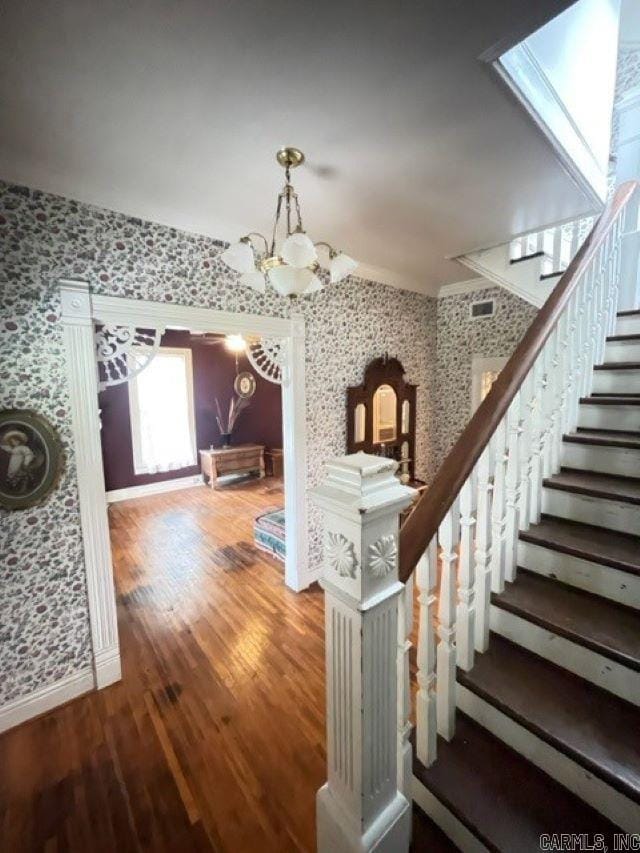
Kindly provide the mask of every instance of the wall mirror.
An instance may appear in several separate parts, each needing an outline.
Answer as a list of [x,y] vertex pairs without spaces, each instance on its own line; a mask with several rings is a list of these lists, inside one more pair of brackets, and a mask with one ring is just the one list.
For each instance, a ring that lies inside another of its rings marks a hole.
[[373,398],[373,425],[374,443],[385,443],[395,440],[397,433],[397,398],[394,390],[389,384],[383,384],[378,387],[375,392]]
[[415,460],[416,386],[405,381],[403,366],[399,360],[386,355],[370,362],[365,371],[363,385],[347,388],[347,452],[352,453],[360,451],[392,457],[400,463],[399,473],[405,481],[415,480]]

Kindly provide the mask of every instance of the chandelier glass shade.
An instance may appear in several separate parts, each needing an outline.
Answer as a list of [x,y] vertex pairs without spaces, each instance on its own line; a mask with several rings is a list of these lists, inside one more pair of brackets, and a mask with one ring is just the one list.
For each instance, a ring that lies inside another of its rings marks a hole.
[[[220,256],[225,264],[240,274],[239,284],[261,292],[265,291],[267,281],[281,296],[294,297],[309,295],[322,289],[324,285],[318,273],[322,268],[318,249],[328,256],[328,262],[324,268],[328,270],[331,283],[338,283],[354,272],[358,265],[353,259],[323,241],[314,243],[305,232],[302,221],[298,197],[290,181],[290,170],[304,162],[304,155],[296,148],[282,148],[276,155],[278,162],[285,168],[286,183],[278,197],[271,241],[258,232],[251,232],[227,248]],[[280,232],[284,232],[284,239],[278,237]]]

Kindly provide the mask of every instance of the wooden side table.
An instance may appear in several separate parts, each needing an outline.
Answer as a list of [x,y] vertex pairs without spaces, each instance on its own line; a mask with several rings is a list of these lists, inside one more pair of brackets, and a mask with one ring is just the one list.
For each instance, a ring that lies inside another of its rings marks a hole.
[[223,448],[217,448],[200,451],[201,471],[211,488],[216,488],[218,478],[225,475],[238,474],[258,473],[260,478],[265,477],[264,450],[264,445],[247,444]]

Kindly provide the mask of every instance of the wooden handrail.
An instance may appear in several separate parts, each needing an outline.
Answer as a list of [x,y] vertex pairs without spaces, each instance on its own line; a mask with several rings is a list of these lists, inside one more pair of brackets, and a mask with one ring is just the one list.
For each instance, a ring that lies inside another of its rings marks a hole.
[[490,390],[438,470],[433,482],[421,498],[400,532],[399,574],[401,582],[406,582],[427,547],[501,421],[568,303],[583,273],[606,238],[621,211],[640,185],[638,181],[630,181],[620,186],[551,294],[544,304]]

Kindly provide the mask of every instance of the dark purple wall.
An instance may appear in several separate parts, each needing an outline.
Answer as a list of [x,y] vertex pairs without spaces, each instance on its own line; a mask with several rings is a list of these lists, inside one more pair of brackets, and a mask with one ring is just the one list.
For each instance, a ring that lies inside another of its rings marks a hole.
[[[215,418],[214,397],[218,397],[222,410],[226,414],[233,392],[233,383],[236,374],[235,359],[222,344],[212,345],[192,343],[188,332],[169,330],[162,337],[161,346],[190,348],[192,352],[196,437],[197,450],[220,445],[220,435]],[[199,465],[155,474],[136,475],[134,471],[127,383],[107,388],[99,396],[102,425],[101,437],[106,491],[183,477],[199,473]],[[239,371],[250,370],[256,377],[257,385],[249,407],[240,416],[233,434],[232,443],[263,443],[267,448],[282,447],[281,387],[262,379],[255,373],[245,356],[240,356]]]

